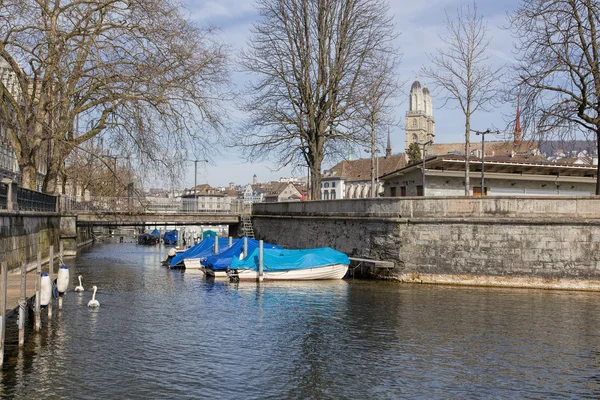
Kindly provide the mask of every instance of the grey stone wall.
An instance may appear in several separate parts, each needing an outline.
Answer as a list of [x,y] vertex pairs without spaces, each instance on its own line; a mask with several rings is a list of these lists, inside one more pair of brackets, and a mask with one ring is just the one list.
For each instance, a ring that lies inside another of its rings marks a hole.
[[60,232],[61,217],[55,214],[7,212],[2,212],[0,216],[0,261],[7,261],[9,269],[16,268],[22,263],[30,264],[36,261],[38,251],[42,251],[42,258],[47,259],[50,246],[54,246],[57,254],[60,237]]
[[[290,248],[302,248],[328,246],[357,257],[396,262],[393,276],[399,279],[426,275],[550,279],[577,279],[600,280],[600,200],[593,198],[547,198],[533,199],[529,197],[484,199],[460,198],[432,199],[384,199],[274,204],[255,207],[253,222],[257,237]],[[364,211],[354,213],[350,209]]]
[[64,254],[67,256],[76,254],[77,247],[90,242],[91,236],[91,228],[84,228],[78,233],[76,226],[76,217],[61,215],[54,213],[19,212],[0,212],[0,261],[6,261],[10,269],[18,268],[23,262],[30,267],[35,265],[38,251],[41,251],[44,262],[48,260],[50,247],[54,245],[54,254],[58,257],[60,241],[63,240]]

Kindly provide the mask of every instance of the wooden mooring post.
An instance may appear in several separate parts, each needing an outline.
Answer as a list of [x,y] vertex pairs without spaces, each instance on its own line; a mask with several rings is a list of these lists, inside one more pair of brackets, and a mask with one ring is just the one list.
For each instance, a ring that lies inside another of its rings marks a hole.
[[42,260],[42,256],[41,251],[38,251],[37,259],[36,280],[35,300],[34,311],[34,328],[36,332],[39,332],[41,328],[41,314],[40,316],[41,308],[40,302],[41,284]]
[[26,309],[27,305],[26,290],[26,265],[23,263],[21,263],[20,268],[21,273],[20,288],[19,312],[18,317],[18,344],[20,348],[24,345],[25,335],[24,329],[25,327]]
[[259,269],[258,280],[259,282],[263,282],[264,278],[263,274],[264,266],[264,255],[263,240],[259,240]]
[[[54,251],[54,247],[52,244],[49,249],[49,260],[48,273],[50,280],[52,286],[53,283],[53,273]],[[53,297],[52,295],[49,303],[47,307],[48,322],[49,322],[52,316]]]
[[233,237],[229,236],[228,241],[228,246],[229,248],[232,247],[233,241]]
[[243,258],[245,258],[248,254],[248,237],[244,236],[243,241]]
[[0,368],[3,364],[4,355],[5,335],[6,315],[7,297],[8,267],[7,262],[2,262],[0,265],[0,331]]

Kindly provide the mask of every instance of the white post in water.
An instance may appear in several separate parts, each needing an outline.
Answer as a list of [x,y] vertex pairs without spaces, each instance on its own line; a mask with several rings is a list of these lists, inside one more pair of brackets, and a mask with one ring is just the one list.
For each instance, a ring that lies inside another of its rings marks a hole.
[[249,238],[245,237],[243,239],[243,258],[246,258],[248,254],[248,239]]
[[[60,240],[59,243],[59,269],[62,262],[64,254],[64,244],[63,240]],[[59,311],[62,310],[63,300],[63,296],[58,295],[58,309]]]
[[219,253],[219,249],[218,236],[215,236],[214,239],[215,243],[214,241],[214,254],[218,254]]
[[263,240],[259,240],[259,274],[258,281],[261,282],[263,281],[264,277],[263,275],[264,265]]
[[23,262],[20,266],[21,274],[21,281],[19,306],[18,325],[18,343],[19,347],[24,346],[24,336],[25,314],[27,305],[26,292],[26,266]]
[[0,368],[3,363],[4,354],[5,332],[5,319],[6,307],[7,285],[8,266],[6,262],[2,262],[0,265],[0,330]]
[[37,275],[36,280],[35,303],[34,310],[34,328],[36,332],[39,332],[41,325],[41,317],[40,313],[41,309],[40,302],[41,282],[42,260],[42,256],[41,251],[38,251],[37,262],[37,267],[36,271]]
[[228,238],[228,247],[232,247],[233,241],[233,239],[230,235]]
[[[53,278],[53,271],[54,251],[54,247],[52,244],[49,249],[49,260],[48,273],[50,280],[52,286]],[[50,301],[47,307],[48,318],[48,322],[49,322],[51,317],[52,317],[52,313],[53,297],[51,297]]]

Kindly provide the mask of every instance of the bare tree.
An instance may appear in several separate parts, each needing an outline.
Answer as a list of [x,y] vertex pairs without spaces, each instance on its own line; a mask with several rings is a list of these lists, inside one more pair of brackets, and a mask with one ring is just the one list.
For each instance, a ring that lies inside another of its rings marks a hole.
[[212,29],[201,29],[182,15],[175,0],[110,0],[96,1],[74,0],[7,0],[0,2],[0,57],[5,59],[12,86],[5,79],[0,86],[0,123],[6,126],[21,169],[23,187],[34,187],[39,163],[45,163],[47,168],[44,184],[44,191],[55,192],[58,176],[72,150],[98,135],[104,135],[106,143],[114,149],[120,146],[147,158],[168,160],[174,155],[185,153],[186,149],[201,151],[209,135],[221,127],[221,86],[227,79],[226,58],[223,46],[216,41]]
[[373,58],[373,63],[366,68],[366,80],[369,84],[362,100],[362,107],[359,107],[357,111],[361,117],[359,122],[363,123],[365,128],[370,136],[371,178],[371,197],[377,197],[376,188],[376,174],[375,169],[376,145],[377,139],[383,140],[382,133],[386,131],[394,122],[395,113],[396,109],[391,101],[398,93],[399,87],[396,70],[400,57],[394,53],[382,53]]
[[446,35],[440,35],[440,39],[446,46],[437,50],[437,54],[428,54],[432,66],[422,68],[422,74],[433,80],[434,87],[442,92],[444,97],[443,107],[449,104],[456,104],[461,110],[465,117],[465,196],[470,195],[469,169],[471,117],[476,111],[488,111],[487,106],[500,96],[500,90],[497,83],[501,76],[501,68],[495,69],[490,66],[488,62],[490,57],[487,52],[491,39],[488,35],[487,24],[477,12],[476,5],[458,8],[455,20],[446,11]]
[[[509,17],[518,53],[518,64],[516,68],[523,95],[523,115],[531,126],[535,126],[536,130],[535,134],[541,138],[565,138],[591,134],[595,140],[596,153],[600,155],[600,42],[598,30],[600,23],[600,4],[595,0],[555,0],[551,1],[523,0],[520,5]],[[600,164],[598,168],[595,194],[600,196]]]
[[359,112],[371,85],[369,70],[380,53],[397,53],[392,44],[395,35],[391,17],[387,15],[388,7],[384,0],[259,0],[258,5],[261,21],[254,26],[248,48],[241,56],[242,67],[247,71],[257,74],[258,78],[249,84],[250,99],[243,107],[251,115],[247,127],[237,139],[249,159],[258,160],[274,155],[279,167],[304,162],[310,169],[311,198],[320,198],[321,165],[326,157],[337,152],[343,146],[370,143],[369,131],[364,129],[363,115]]

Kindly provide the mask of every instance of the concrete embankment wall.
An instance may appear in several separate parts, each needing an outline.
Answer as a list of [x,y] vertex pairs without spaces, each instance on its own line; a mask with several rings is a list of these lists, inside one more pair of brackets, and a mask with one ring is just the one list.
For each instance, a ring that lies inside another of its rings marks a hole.
[[33,268],[37,260],[37,253],[41,250],[44,263],[48,260],[50,247],[54,245],[54,254],[58,257],[60,241],[63,241],[64,254],[67,256],[76,254],[77,247],[88,243],[91,239],[91,230],[81,230],[78,235],[75,216],[61,215],[54,213],[24,212],[0,212],[0,261],[7,261],[9,270],[17,268],[23,263],[27,264],[29,268]]
[[458,197],[438,198],[406,198],[362,199],[265,204],[254,205],[253,222],[257,237],[292,248],[330,246],[353,256],[395,262],[395,268],[386,274],[397,280],[420,282],[600,290],[600,199],[592,197],[558,197],[554,198],[508,197],[468,198]]

